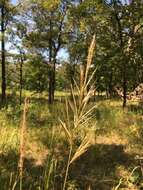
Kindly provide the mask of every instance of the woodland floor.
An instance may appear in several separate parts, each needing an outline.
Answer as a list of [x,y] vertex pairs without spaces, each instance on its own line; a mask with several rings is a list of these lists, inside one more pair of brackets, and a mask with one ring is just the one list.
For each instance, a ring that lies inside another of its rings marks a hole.
[[[73,164],[70,169],[67,190],[89,190],[87,189],[96,190],[139,190],[143,189],[143,170],[142,166],[143,154],[143,110],[141,105],[130,101],[127,109],[123,111],[120,100],[103,100],[96,100],[97,107],[93,114],[93,121],[95,124],[95,137],[93,145],[78,159]],[[58,100],[52,106],[48,106],[44,98],[40,99],[36,98],[30,101],[27,119],[27,137],[25,143],[25,150],[26,148],[24,167],[23,190],[37,190],[44,189],[41,184],[45,183],[43,179],[46,173],[47,168],[51,137],[53,129],[59,132],[59,125],[58,118],[63,116],[64,103]],[[14,184],[19,184],[18,183],[19,138],[19,131],[22,109],[20,106],[15,106],[11,100],[11,105],[0,111],[0,132],[1,136],[0,147],[0,190],[11,190]],[[57,132],[55,143],[56,145],[54,149],[55,159],[60,161],[60,163],[57,167],[56,174],[54,177],[55,182],[53,190],[62,190],[63,176],[65,171],[64,166],[67,156],[67,145],[64,141],[62,134]],[[15,185],[15,189],[19,189],[19,185]]]

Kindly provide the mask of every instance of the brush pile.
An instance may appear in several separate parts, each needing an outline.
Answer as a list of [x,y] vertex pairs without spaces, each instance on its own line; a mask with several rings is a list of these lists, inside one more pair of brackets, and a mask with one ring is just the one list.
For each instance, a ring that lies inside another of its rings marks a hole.
[[143,102],[143,83],[142,83],[138,85],[133,92],[130,93],[129,98],[129,99],[133,100],[137,100],[141,102]]
[[[134,90],[134,91],[128,94],[127,95],[127,99],[130,100],[134,101],[138,101],[142,103],[143,103],[143,83],[140,83]],[[118,88],[115,88],[115,91],[119,97],[123,98],[123,93],[122,89]]]

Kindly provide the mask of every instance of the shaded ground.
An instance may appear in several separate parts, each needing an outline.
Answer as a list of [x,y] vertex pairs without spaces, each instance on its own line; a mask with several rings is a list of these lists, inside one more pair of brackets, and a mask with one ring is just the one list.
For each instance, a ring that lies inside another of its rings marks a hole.
[[[134,167],[139,165],[138,161],[134,159],[136,155],[130,154],[126,151],[126,145],[124,144],[113,143],[113,137],[111,137],[111,145],[110,143],[110,139],[105,137],[106,144],[101,142],[101,135],[97,140],[96,144],[94,146],[90,147],[88,151],[84,154],[71,166],[70,173],[70,183],[72,183],[72,180],[78,182],[78,189],[86,190],[90,186],[94,190],[110,190],[119,183],[120,178],[125,177],[129,174]],[[43,155],[43,159],[41,156],[41,163],[37,164],[40,155],[40,153],[42,157],[42,152],[39,152],[38,156],[34,158],[27,158],[24,165],[25,171],[24,180],[26,180],[23,189],[26,190],[32,189],[37,189],[39,184],[43,184],[44,183],[43,179],[43,175],[44,169],[46,162],[46,155]],[[11,151],[7,153],[0,155],[1,171],[0,177],[1,179],[1,187],[3,186],[2,190],[8,190],[4,187],[8,186],[7,183],[8,183],[7,176],[9,173],[9,181],[10,179],[10,174],[14,174],[17,169],[18,161],[18,156],[15,152]],[[63,181],[59,174],[57,183],[61,185]],[[57,172],[60,173],[64,172],[61,170]],[[18,184],[16,189],[20,189],[19,188]],[[14,176],[13,180],[15,180],[16,176]],[[34,152],[37,149],[33,149]],[[58,188],[54,189],[58,190]]]
[[[143,156],[143,117],[139,110],[135,111],[130,109],[127,111],[123,112],[121,108],[121,103],[116,101],[112,102],[108,101],[104,103],[100,103],[95,111],[96,124],[97,130],[95,136],[96,136],[95,143],[92,147],[75,162],[71,166],[68,180],[69,188],[68,190],[86,190],[90,187],[93,190],[111,190],[118,185],[121,179],[123,179],[123,183],[121,184],[122,190],[142,190],[141,181],[143,180],[140,168],[140,159],[136,160],[136,156]],[[56,103],[54,107],[49,107],[43,103],[43,98],[39,103],[35,104],[35,101],[30,105],[28,118],[28,133],[26,145],[26,157],[24,165],[24,183],[23,190],[39,190],[38,187],[42,187],[45,182],[44,180],[45,170],[49,156],[49,150],[51,142],[52,128],[53,124],[58,129],[58,125],[57,118],[63,116],[62,103]],[[7,186],[12,188],[13,183],[18,180],[18,165],[19,155],[18,150],[19,142],[13,138],[17,133],[17,129],[10,142],[5,142],[8,146],[2,146],[0,143],[0,190],[8,190]],[[57,133],[57,137],[58,141],[53,141],[58,148],[54,149],[55,153],[60,157],[55,157],[61,161],[57,168],[56,174],[54,178],[55,182],[54,188],[49,190],[61,190],[62,187],[68,148],[64,141],[61,144],[61,139],[59,140],[60,135],[62,139],[61,133]],[[3,127],[13,121],[11,128],[6,128],[5,135],[8,134],[7,140],[12,133],[12,130],[15,130],[16,126],[19,126],[19,116],[21,111],[19,110],[14,115],[11,111],[7,111],[6,115],[0,114],[0,122]],[[132,180],[128,179],[135,167],[139,167],[139,170],[136,175]],[[2,128],[0,130],[3,138],[4,134]],[[18,182],[15,189],[19,190],[19,186]]]
[[122,145],[110,144],[96,144],[95,146],[90,148],[77,162],[73,167],[72,170],[72,176],[77,176],[78,181],[80,181],[81,189],[87,189],[88,185],[89,187],[90,185],[91,189],[102,190],[111,190],[113,186],[117,185],[119,181],[119,176],[120,178],[118,171],[119,168],[124,168],[124,170],[128,170],[131,166],[135,165],[134,155],[132,155],[125,153],[124,148]]

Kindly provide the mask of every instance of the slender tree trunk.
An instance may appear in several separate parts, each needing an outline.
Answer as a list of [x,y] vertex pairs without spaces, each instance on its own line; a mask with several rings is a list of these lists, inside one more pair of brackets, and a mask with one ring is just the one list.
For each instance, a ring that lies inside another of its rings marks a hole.
[[[49,63],[50,67],[49,72],[49,83],[48,96],[49,96],[48,99],[49,104],[52,104],[53,102],[53,70],[52,55],[52,41],[53,40],[49,39]],[[52,26],[51,25],[51,21],[50,24],[50,30]]]
[[[55,43],[55,42],[52,41],[52,37],[53,27],[52,25],[53,13],[51,13],[50,24],[49,22],[50,31],[49,48],[49,62],[50,66],[49,77],[49,104],[52,104],[54,100],[55,89],[56,79],[55,81],[56,69],[56,60],[57,54],[61,46],[61,42],[62,30],[63,22],[66,14],[66,10],[63,16],[61,22],[60,20],[59,31],[57,39],[58,42]],[[54,43],[54,45],[52,44]]]
[[126,66],[127,67],[126,63],[128,60],[127,61],[126,56],[124,52],[124,48],[123,39],[122,30],[120,18],[119,19],[117,12],[115,15],[118,25],[118,30],[120,42],[120,46],[122,54],[122,56],[123,54],[125,59],[121,61],[123,61],[122,66],[122,72],[123,76],[122,74],[123,78],[122,76],[123,84],[122,83],[123,90],[123,108],[125,108],[127,103],[127,70]]
[[52,104],[54,100],[55,85],[55,72],[52,64],[49,72],[49,104]]
[[49,75],[49,83],[48,96],[48,100],[49,104],[52,104],[53,103],[52,92],[52,68],[50,68]]
[[49,95],[48,100],[49,104],[52,104],[54,100],[54,96],[55,82],[55,64],[53,60],[52,61],[53,54],[52,41],[51,37],[52,39],[52,23],[50,19],[50,30],[51,38],[49,40],[49,63],[50,67],[49,72],[49,82],[48,97]]
[[54,102],[55,89],[56,81],[55,76],[56,78],[55,74],[56,70],[56,57],[53,63],[53,68],[52,81],[52,99]]
[[[54,54],[53,60],[50,65],[49,78],[49,104],[52,104],[54,101],[55,96],[55,92],[56,78],[56,55],[58,54]],[[50,60],[51,62],[51,57]]]
[[60,35],[59,38],[58,47],[56,49],[54,48],[52,42],[53,44],[52,39],[52,23],[50,20],[50,28],[51,38],[49,40],[49,62],[50,66],[49,75],[49,104],[52,104],[54,102],[55,88],[56,81],[55,77],[56,73],[56,59],[57,53],[59,49],[61,44],[60,41]]
[[1,9],[1,56],[2,72],[2,81],[1,88],[2,94],[1,96],[2,104],[5,104],[6,102],[6,76],[5,61],[5,13],[4,6],[2,6]]
[[[63,20],[62,20],[60,25],[59,27],[58,42],[56,43],[52,41],[52,24],[51,19],[52,21],[52,16],[51,14],[50,26],[50,30],[51,38],[49,40],[49,62],[50,66],[49,77],[49,104],[52,104],[54,100],[55,88],[56,82],[55,78],[56,72],[56,57],[59,50],[61,46],[61,34],[62,30]],[[55,43],[54,45],[53,47],[53,43]]]
[[20,67],[20,98],[19,96],[20,100],[19,98],[20,104],[20,106],[22,102],[22,98],[23,84],[23,59],[21,56]]
[[113,86],[112,82],[113,80],[113,72],[111,71],[109,78],[109,86],[107,92],[108,90],[108,94],[110,95],[111,98],[113,95]]
[[124,60],[123,69],[123,108],[125,108],[127,103],[127,78],[126,67],[126,63]]

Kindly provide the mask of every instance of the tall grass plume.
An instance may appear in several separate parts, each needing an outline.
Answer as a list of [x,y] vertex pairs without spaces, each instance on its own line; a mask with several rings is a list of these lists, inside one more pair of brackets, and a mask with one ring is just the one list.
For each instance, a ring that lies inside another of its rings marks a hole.
[[[69,145],[69,153],[68,158],[65,175],[63,187],[63,190],[67,189],[66,188],[67,181],[70,165],[76,160],[84,153],[86,152],[93,142],[93,132],[89,126],[90,121],[92,118],[92,112],[95,107],[95,105],[89,108],[88,104],[90,99],[94,94],[94,89],[92,83],[91,85],[91,81],[93,77],[95,72],[93,72],[89,77],[89,73],[91,66],[94,53],[96,41],[95,38],[95,34],[93,37],[88,51],[87,62],[85,66],[85,70],[80,69],[82,73],[80,73],[81,80],[79,85],[78,85],[75,80],[76,91],[76,95],[75,96],[74,90],[72,86],[71,87],[72,96],[71,99],[66,100],[66,116],[64,121],[60,120],[61,125],[63,130],[64,130],[67,141]],[[80,141],[77,147],[77,142],[80,135]],[[71,118],[71,114],[72,112],[72,116]],[[90,84],[90,89],[89,87]]]

